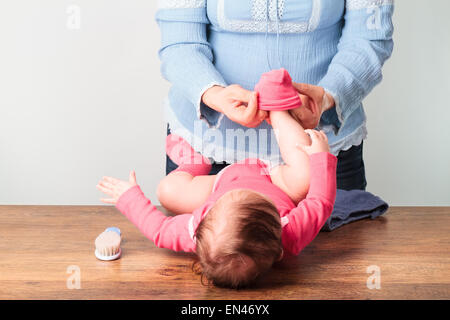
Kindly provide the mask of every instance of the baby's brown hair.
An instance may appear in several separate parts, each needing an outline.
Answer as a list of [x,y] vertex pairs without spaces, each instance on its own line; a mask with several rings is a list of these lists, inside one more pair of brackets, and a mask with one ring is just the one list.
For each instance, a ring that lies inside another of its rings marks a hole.
[[[269,270],[275,262],[282,256],[281,225],[278,211],[274,204],[256,192],[246,190],[238,195],[239,199],[230,201],[224,206],[222,200],[218,200],[198,226],[196,232],[196,252],[199,260],[193,265],[196,272],[202,274],[202,282],[204,277],[218,287],[242,288],[251,284],[262,274]],[[212,222],[216,214],[225,214],[232,227],[226,228],[226,232],[218,232],[212,228]],[[228,238],[227,241],[220,241],[224,236]],[[215,246],[216,241],[219,245]]]

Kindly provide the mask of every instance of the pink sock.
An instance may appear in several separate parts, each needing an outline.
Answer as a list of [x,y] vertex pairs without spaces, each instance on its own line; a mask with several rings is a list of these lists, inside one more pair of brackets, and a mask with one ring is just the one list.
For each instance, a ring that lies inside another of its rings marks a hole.
[[269,111],[274,110],[287,110],[296,108],[302,105],[302,103],[297,91],[292,84],[292,80],[287,70],[282,68],[277,70],[273,70],[262,75],[258,83],[255,85],[254,90],[258,92],[258,100],[259,109]]
[[181,171],[189,173],[193,176],[204,175],[208,175],[211,169],[211,164],[209,160],[200,154],[195,151],[188,142],[181,137],[177,135],[173,134],[169,134],[166,139],[166,152],[169,157],[172,161],[178,165],[178,168],[174,171]]

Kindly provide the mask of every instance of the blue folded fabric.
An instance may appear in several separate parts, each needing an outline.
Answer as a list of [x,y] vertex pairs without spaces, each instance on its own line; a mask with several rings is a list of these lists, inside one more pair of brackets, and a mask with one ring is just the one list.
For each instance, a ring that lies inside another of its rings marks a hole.
[[385,213],[389,207],[385,201],[369,192],[360,190],[351,190],[349,191],[337,189],[335,204],[331,215],[322,228],[321,231],[331,231],[350,222],[370,217],[372,220]]

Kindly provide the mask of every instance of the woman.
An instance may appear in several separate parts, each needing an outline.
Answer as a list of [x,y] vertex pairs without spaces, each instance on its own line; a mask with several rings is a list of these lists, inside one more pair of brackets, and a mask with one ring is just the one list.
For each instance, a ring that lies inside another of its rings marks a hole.
[[[168,129],[189,141],[197,151],[214,160],[215,164],[211,173],[215,173],[227,164],[249,157],[256,157],[280,162],[280,154],[270,125],[265,121],[267,114],[257,109],[257,98],[252,90],[262,74],[273,69],[285,68],[290,74],[303,102],[301,107],[290,112],[305,128],[319,128],[327,134],[332,153],[338,157],[337,176],[337,187],[341,189],[366,189],[364,163],[362,157],[362,142],[366,136],[365,115],[361,101],[382,79],[381,67],[393,50],[392,31],[393,0],[160,0],[156,18],[160,28],[162,45],[159,54],[162,63],[161,70],[163,77],[172,84],[165,108],[168,120]],[[166,173],[177,167],[168,158]]]

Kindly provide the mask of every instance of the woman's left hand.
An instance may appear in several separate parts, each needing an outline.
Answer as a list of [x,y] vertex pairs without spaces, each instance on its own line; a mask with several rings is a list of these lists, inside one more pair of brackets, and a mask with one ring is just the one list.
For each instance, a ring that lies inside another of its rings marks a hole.
[[101,191],[110,196],[112,198],[104,198],[100,199],[102,202],[110,204],[116,204],[121,195],[133,186],[137,185],[135,172],[131,171],[129,175],[129,180],[125,181],[121,180],[111,177],[104,176],[101,180],[96,187]]
[[296,89],[299,93],[300,97],[302,101],[302,106],[298,108],[290,110],[291,115],[302,125],[304,129],[312,129],[317,127],[319,123],[322,113],[327,110],[334,106],[334,100],[332,96],[327,93],[328,102],[324,103],[324,97],[325,91],[322,87],[309,84],[292,82],[292,84]]

